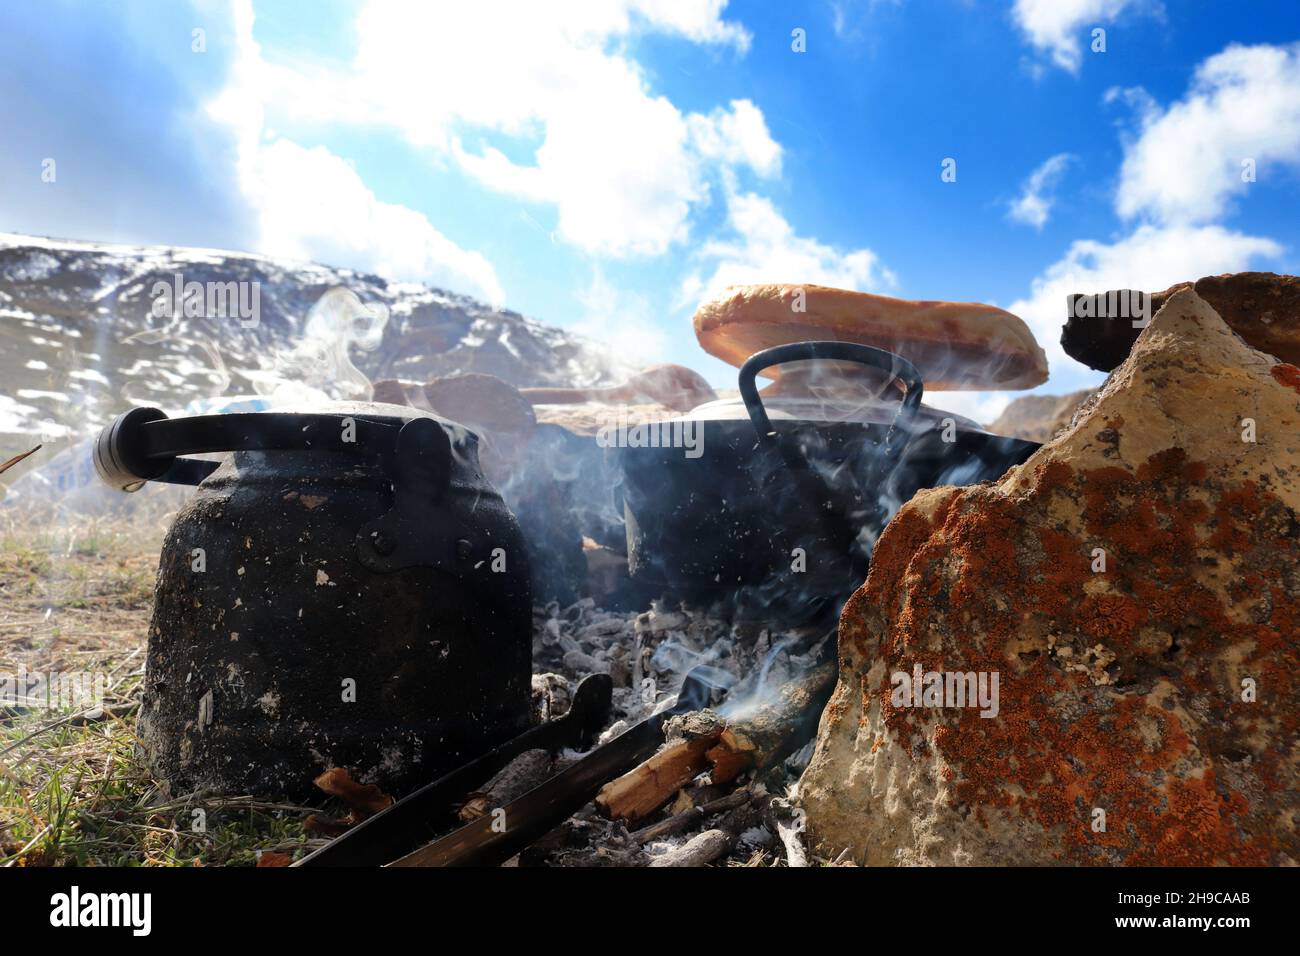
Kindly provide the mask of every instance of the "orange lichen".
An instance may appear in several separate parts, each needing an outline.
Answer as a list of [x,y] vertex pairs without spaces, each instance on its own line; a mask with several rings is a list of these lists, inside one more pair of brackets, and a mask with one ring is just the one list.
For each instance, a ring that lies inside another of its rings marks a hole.
[[1081,631],[1101,641],[1118,638],[1131,638],[1135,631],[1145,623],[1147,618],[1147,611],[1130,598],[1114,594],[1085,595],[1080,603],[1076,616]]
[[1231,554],[1246,549],[1251,541],[1250,522],[1262,512],[1263,504],[1257,486],[1248,480],[1238,488],[1223,492],[1214,511],[1214,521],[1215,529],[1210,539],[1211,545],[1218,550]]
[[1279,363],[1271,368],[1271,375],[1279,383],[1300,392],[1300,369],[1288,363]]
[[1185,450],[1178,447],[1172,447],[1153,455],[1137,468],[1137,478],[1143,482],[1166,482],[1179,481],[1193,484],[1204,480],[1207,471],[1204,463],[1188,461]]
[[[1276,828],[1267,797],[1235,791],[1214,769],[1215,754],[1246,752],[1263,795],[1294,789],[1283,748],[1257,746],[1257,728],[1268,726],[1268,738],[1295,739],[1298,602],[1278,581],[1295,579],[1296,541],[1279,499],[1250,483],[1212,493],[1213,510],[1204,501],[1206,467],[1175,447],[1152,456],[1133,472],[1118,466],[1076,472],[1059,459],[1039,468],[1028,494],[1013,500],[992,486],[954,489],[929,520],[905,507],[879,540],[868,580],[846,609],[840,636],[851,635],[861,662],[884,656],[884,679],[875,687],[861,686],[863,710],[876,704],[889,736],[919,760],[942,758],[953,799],[984,821],[988,810],[1028,817],[1059,835],[1063,861],[1183,864],[1276,862],[1284,838],[1293,858],[1300,850]],[[891,706],[889,674],[919,664],[925,670],[999,671],[1001,712],[987,720],[971,709],[929,710]],[[1083,640],[1073,650],[1100,644],[1115,658],[1108,670],[1120,687],[1095,686],[1086,673],[1064,670],[1050,652],[1048,635],[1059,641]],[[1249,553],[1231,607],[1198,577],[1197,569],[1219,556]],[[1237,673],[1268,683],[1269,700],[1239,706]],[[1096,546],[1108,552],[1101,589],[1089,557]],[[1106,809],[1108,829],[1097,833],[1090,825],[1093,808]],[[1195,722],[1175,703],[1196,696]],[[1234,671],[1224,677],[1224,650],[1232,645]],[[867,627],[866,607],[879,610]]]

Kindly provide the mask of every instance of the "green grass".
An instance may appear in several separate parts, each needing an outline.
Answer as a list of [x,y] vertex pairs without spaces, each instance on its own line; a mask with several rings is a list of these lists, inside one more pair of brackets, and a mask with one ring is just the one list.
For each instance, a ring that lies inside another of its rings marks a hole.
[[[302,823],[311,809],[248,799],[166,799],[134,759],[133,716],[84,727],[64,727],[48,733],[35,758],[26,760],[19,773],[0,781],[0,813],[7,822],[0,846],[0,865],[132,866],[137,865],[254,865],[260,849],[294,853],[308,844]],[[0,739],[5,747],[20,731],[12,727]]]
[[95,719],[69,711],[0,706],[0,866],[255,865],[260,850],[298,856],[321,841],[304,833],[304,820],[317,809],[243,797],[167,796],[136,758],[134,725],[140,690],[158,544],[156,524],[102,521],[72,525],[50,522],[0,528],[0,677],[20,670],[104,673],[109,684],[104,715]]

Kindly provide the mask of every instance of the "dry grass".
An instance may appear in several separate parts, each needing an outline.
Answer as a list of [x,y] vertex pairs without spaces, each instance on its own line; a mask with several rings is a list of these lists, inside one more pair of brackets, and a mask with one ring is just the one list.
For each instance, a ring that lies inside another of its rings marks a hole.
[[161,523],[153,520],[23,520],[9,515],[0,528],[0,681],[22,671],[102,674],[106,690],[102,715],[88,716],[82,709],[16,705],[8,695],[0,703],[0,866],[67,865],[213,865],[254,863],[260,850],[296,853],[321,841],[306,838],[302,822],[314,808],[277,804],[250,798],[167,797],[135,758],[134,722],[139,699]]

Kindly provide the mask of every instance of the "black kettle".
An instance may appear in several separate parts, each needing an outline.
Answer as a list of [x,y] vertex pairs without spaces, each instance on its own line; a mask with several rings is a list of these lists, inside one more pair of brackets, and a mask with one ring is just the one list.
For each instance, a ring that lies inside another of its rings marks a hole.
[[[353,778],[397,793],[429,780],[520,733],[530,724],[531,604],[526,550],[517,521],[480,471],[475,433],[411,407],[342,402],[309,412],[252,412],[170,419],[157,408],[134,408],[101,430],[93,456],[98,474],[115,489],[134,490],[148,480],[198,485],[167,533],[160,557],[137,738],[146,763],[173,793],[196,791],[294,796],[311,794],[313,778],[329,767],[345,767]],[[229,451],[219,463],[185,456]]]

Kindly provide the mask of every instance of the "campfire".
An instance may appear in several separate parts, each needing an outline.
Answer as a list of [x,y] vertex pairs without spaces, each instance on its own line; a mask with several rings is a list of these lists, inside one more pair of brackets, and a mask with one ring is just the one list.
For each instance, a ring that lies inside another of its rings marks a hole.
[[[688,611],[609,612],[587,599],[563,609],[554,604],[535,613],[534,666],[551,668],[533,676],[534,706],[543,722],[467,775],[459,772],[408,797],[302,861],[308,866],[392,863],[403,866],[500,864],[518,856],[519,865],[701,865],[729,858],[737,864],[770,865],[782,859],[804,865],[797,816],[785,795],[809,760],[817,718],[834,685],[831,632],[819,625],[781,632],[757,625],[738,625]],[[430,830],[430,813],[461,828],[421,845]]]
[[[1297,370],[1253,343],[1290,355],[1295,345],[1231,298],[1241,283],[1256,297],[1270,279],[1206,279],[1161,293],[1071,297],[1065,344],[1113,367],[1109,383],[1045,444],[997,433],[921,401],[928,380],[975,388],[1039,382],[1044,357],[1017,317],[978,304],[910,303],[835,290],[758,287],[701,308],[701,343],[739,366],[737,397],[718,395],[689,370],[660,365],[613,387],[519,389],[484,373],[375,383],[380,402],[327,403],[176,418],[142,406],[103,429],[93,452],[98,475],[118,490],[157,482],[198,486],[172,522],[160,564],[139,724],[140,755],[163,787],[309,801],[326,794],[350,807],[347,817],[312,815],[303,852],[264,860],[299,866],[744,866],[996,862],[1274,862],[1292,851],[1268,821],[1285,807],[1294,758],[1266,744],[1294,719],[1256,687],[1288,684],[1273,667],[1293,624],[1294,540],[1294,463],[1272,436],[1294,434]],[[1078,323],[1118,302],[1160,307],[1130,342],[1128,324],[1082,335]],[[1197,418],[1204,404],[1170,399],[1219,391],[1225,420]],[[1165,846],[1195,819],[1212,840]],[[1178,792],[1165,806],[1133,816],[1169,780]],[[780,303],[800,297],[807,310],[788,322]],[[1226,685],[1253,707],[1241,709],[1216,690]],[[1278,279],[1289,309],[1295,280]]]

